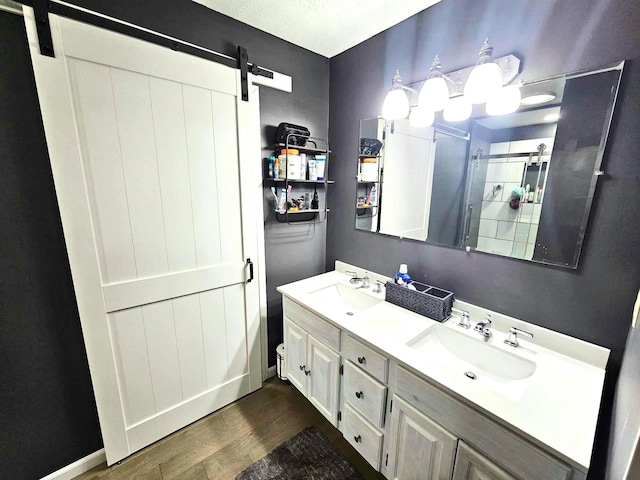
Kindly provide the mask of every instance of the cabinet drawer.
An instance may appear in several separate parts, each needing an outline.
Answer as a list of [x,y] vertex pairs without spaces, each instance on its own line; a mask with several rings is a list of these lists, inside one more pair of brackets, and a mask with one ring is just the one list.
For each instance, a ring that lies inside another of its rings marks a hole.
[[482,446],[482,455],[487,456],[513,473],[516,477],[531,480],[567,480],[572,478],[572,468],[547,454],[520,437],[468,406],[462,403],[403,368],[398,367],[395,394],[403,398],[419,410],[460,438],[476,446]]
[[349,403],[360,413],[375,426],[379,427],[383,427],[385,408],[387,387],[372,378],[349,361],[344,362],[344,380],[343,387],[344,391],[343,396],[344,400]]
[[384,383],[387,383],[388,359],[360,342],[346,334],[343,339],[343,357],[351,361],[369,373],[374,377]]
[[336,351],[340,351],[340,330],[336,327],[290,299],[283,297],[283,306],[284,316],[296,323],[311,335]]
[[345,405],[342,420],[342,428],[343,434],[346,439],[358,452],[369,463],[379,472],[381,454],[383,442],[383,434],[371,425],[346,403]]

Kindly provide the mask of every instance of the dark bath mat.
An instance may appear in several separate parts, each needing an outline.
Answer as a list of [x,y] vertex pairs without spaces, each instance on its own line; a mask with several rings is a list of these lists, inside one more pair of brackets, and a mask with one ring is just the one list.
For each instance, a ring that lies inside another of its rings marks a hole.
[[361,476],[351,464],[331,443],[317,428],[312,426],[307,428],[271,451],[268,455],[254,463],[237,476],[235,480],[362,480]]

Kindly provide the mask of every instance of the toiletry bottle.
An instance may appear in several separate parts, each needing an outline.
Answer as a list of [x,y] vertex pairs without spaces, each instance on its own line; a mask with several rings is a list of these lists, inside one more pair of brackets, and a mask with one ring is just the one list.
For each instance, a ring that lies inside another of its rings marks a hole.
[[270,155],[268,159],[268,178],[275,178],[275,170],[276,158],[274,155]]
[[395,278],[395,283],[402,286],[406,286],[411,282],[411,278],[408,273],[408,269],[407,264],[401,264],[398,273],[396,273]]
[[319,209],[319,199],[317,191],[315,191],[313,195],[313,198],[311,204],[311,209],[315,209],[315,210]]

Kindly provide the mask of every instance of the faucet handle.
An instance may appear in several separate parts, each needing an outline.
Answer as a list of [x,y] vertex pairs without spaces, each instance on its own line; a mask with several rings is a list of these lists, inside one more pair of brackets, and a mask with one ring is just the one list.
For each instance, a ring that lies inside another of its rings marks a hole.
[[462,315],[461,320],[458,324],[458,326],[463,328],[468,329],[471,327],[469,312],[467,311],[462,311]]
[[487,313],[484,322],[490,325],[492,324],[491,315],[492,314]]
[[504,343],[510,346],[515,347],[519,347],[518,334],[524,335],[532,339],[534,336],[532,333],[522,330],[516,327],[511,327],[507,337],[504,341]]
[[382,293],[382,287],[385,283],[379,280],[376,280],[376,287],[374,291],[373,289],[373,293]]

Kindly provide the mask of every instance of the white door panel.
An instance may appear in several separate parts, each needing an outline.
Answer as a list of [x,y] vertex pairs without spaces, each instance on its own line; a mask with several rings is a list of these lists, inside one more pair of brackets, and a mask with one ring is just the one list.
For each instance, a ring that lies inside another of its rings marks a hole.
[[114,353],[118,366],[118,377],[122,401],[125,414],[125,422],[127,426],[132,425],[152,416],[156,413],[151,375],[146,344],[146,337],[142,309],[139,307],[110,314],[112,337],[114,348]]
[[50,19],[56,58],[40,56],[32,11],[25,6],[25,18],[53,172],[108,463],[112,463],[261,386],[260,299],[262,284],[246,282],[246,259],[251,257],[260,269],[258,242],[261,218],[254,206],[261,205],[260,168],[252,160],[259,157],[257,89],[251,88],[249,104],[237,98],[239,75],[235,70],[125,36],[52,15]]

